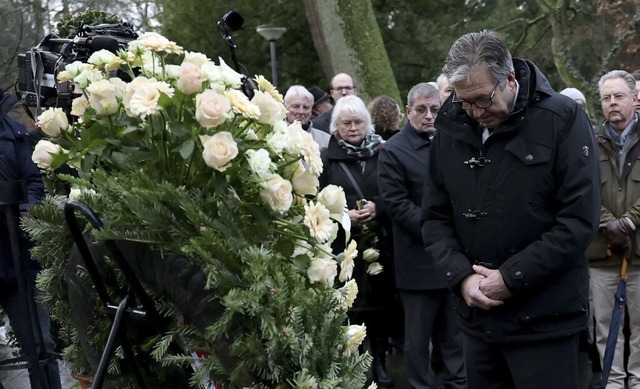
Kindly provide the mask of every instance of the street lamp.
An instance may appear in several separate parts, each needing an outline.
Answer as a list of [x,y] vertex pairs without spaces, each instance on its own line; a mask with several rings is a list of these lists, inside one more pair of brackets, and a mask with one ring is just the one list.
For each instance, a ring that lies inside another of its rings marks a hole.
[[272,82],[275,87],[278,87],[277,70],[276,45],[276,40],[280,38],[286,31],[286,28],[270,24],[266,24],[257,26],[256,30],[261,36],[269,41],[270,45],[271,66],[272,74]]

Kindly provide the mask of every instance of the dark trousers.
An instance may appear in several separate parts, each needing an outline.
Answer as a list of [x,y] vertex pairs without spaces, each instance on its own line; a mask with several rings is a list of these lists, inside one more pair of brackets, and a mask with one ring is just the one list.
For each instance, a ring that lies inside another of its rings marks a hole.
[[456,315],[453,310],[448,290],[446,289],[417,291],[399,290],[399,294],[404,308],[405,318],[404,371],[412,389],[426,389],[434,387],[436,382],[429,372],[431,363],[430,342],[432,343],[434,352],[440,357],[438,382],[445,388],[462,389],[467,389],[464,365],[464,360],[462,336],[456,324]]
[[476,337],[465,334],[464,339],[468,385],[469,389],[578,389],[578,371],[577,367],[579,336],[577,335],[553,339],[528,342],[487,343]]
[[[24,344],[27,337],[34,337],[27,330],[27,321],[29,317],[24,304],[18,292],[18,287],[16,282],[0,282],[0,303],[8,317],[9,321],[19,343]],[[56,353],[55,346],[51,335],[49,314],[41,303],[36,303],[36,307],[39,323],[42,331],[44,344],[40,344],[39,338],[34,339],[39,353],[45,352],[52,356]],[[61,389],[61,384],[57,360],[54,358],[45,363],[44,368],[45,374],[48,381],[48,388],[53,389]],[[30,371],[30,375],[34,373]]]

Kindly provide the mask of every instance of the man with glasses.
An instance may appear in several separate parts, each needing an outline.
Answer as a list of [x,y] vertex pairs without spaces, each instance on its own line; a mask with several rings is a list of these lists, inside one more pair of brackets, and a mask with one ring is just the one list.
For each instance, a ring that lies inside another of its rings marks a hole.
[[[436,130],[434,124],[441,104],[438,89],[427,83],[419,83],[408,92],[406,111],[408,121],[399,133],[388,140],[380,151],[378,166],[378,185],[393,226],[394,267],[396,284],[404,310],[405,320],[404,371],[412,389],[423,389],[437,387],[429,372],[429,367],[438,359],[439,366],[434,366],[434,370],[440,373],[439,380],[446,388],[467,389],[465,376],[461,334],[455,324],[456,320],[451,303],[451,296],[445,285],[444,277],[436,271],[432,257],[425,252],[420,227],[420,209],[423,193],[424,179],[430,147]],[[434,354],[439,354],[439,358],[430,358],[430,341],[433,345]]]
[[586,329],[588,320],[588,268],[585,252],[598,227],[600,206],[598,160],[594,135],[585,112],[573,100],[554,91],[543,74],[532,62],[512,57],[502,37],[497,32],[486,30],[463,35],[450,48],[443,70],[454,89],[454,94],[441,108],[435,123],[437,132],[430,149],[422,208],[422,233],[427,252],[442,271],[447,285],[456,297],[456,307],[464,340],[468,388],[566,389],[578,387],[578,352],[579,334]]
[[[342,97],[350,95],[356,95],[356,87],[351,76],[345,73],[338,73],[332,79],[330,85],[330,94],[334,101],[334,104]],[[333,112],[333,107],[330,110],[312,119],[313,127],[329,133],[329,129],[331,120],[331,116]]]
[[640,289],[640,266],[637,252],[640,248],[640,232],[636,226],[640,226],[640,166],[637,162],[640,155],[639,115],[633,111],[636,100],[636,81],[632,75],[623,70],[614,70],[601,77],[598,83],[605,122],[596,133],[600,155],[602,199],[599,234],[589,248],[588,252],[595,321],[596,345],[601,358],[604,356],[611,319],[615,293],[618,285],[621,260],[623,256],[631,263],[627,271],[627,311],[629,315],[630,338],[627,345],[629,349],[628,365],[624,363],[625,338],[620,327],[615,353],[607,387],[609,389],[625,388],[625,376],[627,376],[629,389],[640,389],[640,302],[638,296]]

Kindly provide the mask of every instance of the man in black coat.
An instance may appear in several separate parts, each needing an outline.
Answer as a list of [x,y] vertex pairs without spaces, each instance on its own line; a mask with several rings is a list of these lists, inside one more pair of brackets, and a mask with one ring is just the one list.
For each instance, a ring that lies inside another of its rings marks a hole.
[[[20,211],[26,213],[29,206],[38,203],[44,194],[44,186],[38,169],[31,159],[32,152],[31,147],[30,135],[24,126],[6,115],[18,100],[15,96],[0,90],[0,186],[5,181],[24,181],[27,197],[26,202],[20,205]],[[29,318],[23,298],[19,293],[12,249],[10,242],[5,207],[0,207],[1,214],[0,223],[0,304],[9,318],[10,323],[18,341],[22,344],[26,344],[27,337],[34,337],[27,330],[27,322]],[[35,337],[36,347],[40,357],[52,357],[42,366],[48,383],[40,383],[51,389],[61,388],[61,384],[55,351],[55,346],[50,331],[50,323],[48,313],[40,303],[36,303],[37,314],[43,337],[44,344],[40,344],[39,337]],[[22,258],[29,259],[28,247],[30,242],[21,234],[20,249],[22,253]],[[29,261],[30,268],[33,272],[24,276],[34,276],[38,267],[36,261]],[[30,278],[29,282],[34,282],[34,278]],[[35,374],[30,370],[30,375]]]
[[427,251],[442,270],[448,286],[458,298],[457,308],[464,337],[468,388],[536,388],[555,389],[576,388],[578,384],[577,363],[579,333],[586,328],[588,317],[588,271],[585,251],[598,228],[600,205],[598,157],[592,128],[584,111],[572,100],[555,92],[539,69],[529,61],[512,58],[502,37],[496,31],[485,31],[463,35],[451,46],[443,71],[454,88],[454,93],[443,106],[436,121],[437,133],[431,147],[423,202],[422,229]]
[[432,258],[423,250],[423,240],[420,227],[420,211],[428,154],[435,131],[434,123],[441,103],[438,90],[427,83],[420,83],[413,87],[408,94],[406,110],[408,121],[402,130],[387,141],[380,152],[378,168],[378,185],[393,226],[394,252],[394,265],[397,288],[404,308],[405,320],[404,371],[413,389],[426,389],[435,384],[429,375],[430,357],[430,341],[441,357],[440,378],[446,388],[466,388],[461,335],[456,325],[449,291],[445,287],[444,277],[436,271]]

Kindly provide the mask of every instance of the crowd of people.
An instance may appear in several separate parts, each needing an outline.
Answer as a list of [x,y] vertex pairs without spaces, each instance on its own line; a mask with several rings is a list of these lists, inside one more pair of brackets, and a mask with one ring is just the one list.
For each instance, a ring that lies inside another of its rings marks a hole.
[[[385,363],[391,346],[401,340],[404,374],[412,388],[547,389],[587,388],[589,383],[579,380],[578,352],[593,349],[594,363],[602,366],[621,263],[628,260],[626,309],[629,337],[620,329],[606,389],[640,388],[640,267],[636,264],[640,251],[640,152],[639,76],[618,69],[601,76],[598,86],[605,121],[600,126],[591,120],[584,95],[573,87],[557,93],[537,66],[529,60],[513,58],[502,36],[490,30],[465,34],[451,46],[441,74],[434,82],[419,82],[409,91],[405,107],[390,96],[376,96],[366,106],[351,75],[340,73],[331,78],[329,94],[318,87],[290,86],[284,96],[287,122],[298,121],[319,145],[323,164],[320,187],[332,184],[344,187],[353,236],[359,243],[354,275],[361,291],[348,316],[352,323],[366,323],[369,350],[374,360],[368,378],[384,388],[395,385]],[[26,130],[2,115],[0,144],[6,144],[2,172],[10,178],[30,178],[36,166],[21,151],[28,146]],[[13,323],[20,320],[12,308],[10,254],[2,254],[0,271],[1,303]],[[377,247],[383,273],[368,271],[364,250]],[[33,181],[33,201],[43,194],[40,180]],[[336,254],[343,252],[345,239],[337,238],[332,248]],[[44,316],[45,340],[50,343],[48,324]],[[50,344],[38,346],[52,352]],[[59,382],[56,369],[50,375]]]
[[634,165],[640,156],[638,120],[640,77],[618,69],[602,76],[598,85],[604,121],[600,126],[592,120],[584,94],[574,87],[557,92],[533,62],[512,57],[501,35],[487,30],[462,36],[452,46],[437,81],[417,83],[408,93],[405,108],[390,96],[376,96],[366,107],[351,76],[340,72],[331,80],[329,94],[314,86],[300,123],[331,134],[328,144],[320,144],[324,165],[321,185],[335,184],[343,186],[356,239],[374,231],[387,276],[366,274],[364,259],[355,274],[363,293],[350,315],[350,320],[367,324],[373,364],[370,378],[383,387],[394,385],[385,367],[385,354],[398,333],[379,319],[403,311],[403,372],[412,388],[592,388],[579,372],[579,352],[590,356],[594,371],[602,367],[623,257],[629,264],[627,275],[626,328],[619,331],[609,379],[602,389],[640,388],[640,306],[638,302],[640,268],[636,265],[640,241],[640,166]]

